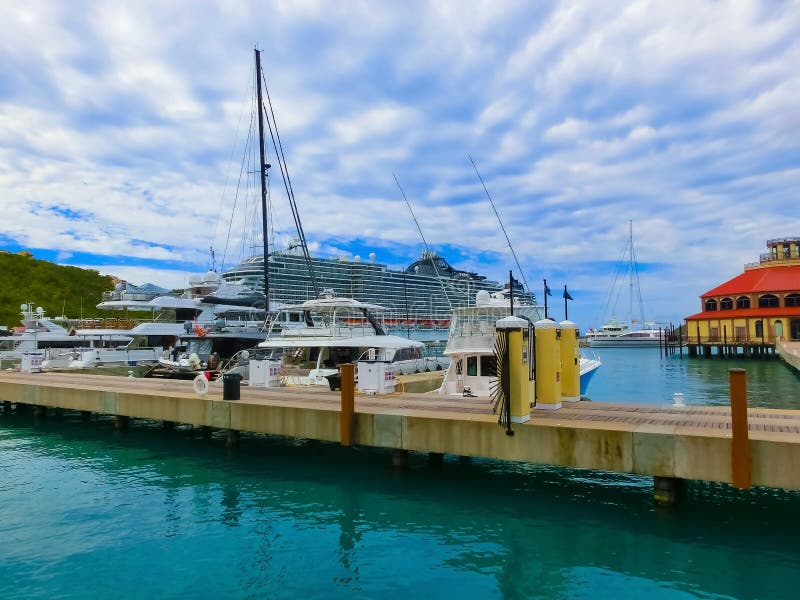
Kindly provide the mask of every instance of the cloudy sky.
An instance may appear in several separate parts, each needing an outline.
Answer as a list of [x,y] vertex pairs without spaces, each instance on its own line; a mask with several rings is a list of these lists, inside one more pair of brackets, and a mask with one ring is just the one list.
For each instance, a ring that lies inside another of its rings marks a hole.
[[[418,257],[423,244],[392,176],[400,180],[428,243],[457,266],[501,279],[516,266],[467,154],[474,158],[503,220],[529,283],[540,294],[543,277],[555,291],[556,317],[563,316],[559,291],[567,284],[574,298],[569,315],[584,328],[599,325],[606,303],[622,318],[629,313],[626,288],[617,300],[605,301],[632,222],[646,317],[674,323],[699,310],[699,294],[740,273],[745,262],[756,261],[768,238],[800,235],[800,9],[797,2],[401,2],[49,2],[0,2],[0,247],[128,278],[131,282],[183,287],[189,275],[209,269],[209,247],[215,247],[217,269],[232,266],[253,244],[253,159],[248,153],[253,83],[253,47],[258,45],[304,227],[314,255],[377,255],[377,261],[401,268]],[[276,170],[270,190],[275,242],[279,248],[290,240],[292,220]]]

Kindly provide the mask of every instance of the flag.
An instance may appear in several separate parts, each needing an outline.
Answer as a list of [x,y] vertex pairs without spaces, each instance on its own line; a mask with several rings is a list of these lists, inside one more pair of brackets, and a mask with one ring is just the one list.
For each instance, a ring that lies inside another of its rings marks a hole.
[[545,280],[544,285],[544,289],[545,295],[550,296],[552,296],[551,291]]
[[573,300],[572,296],[568,293],[566,286],[565,286],[563,294],[563,298],[566,300]]

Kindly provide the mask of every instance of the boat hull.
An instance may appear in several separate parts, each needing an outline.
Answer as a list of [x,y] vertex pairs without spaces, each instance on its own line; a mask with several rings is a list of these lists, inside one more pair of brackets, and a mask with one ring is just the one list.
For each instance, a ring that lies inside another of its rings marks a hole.
[[591,340],[585,341],[586,345],[593,348],[631,348],[654,347],[659,347],[660,343],[660,338],[631,339],[631,338],[624,339],[614,338],[616,339],[600,340]]

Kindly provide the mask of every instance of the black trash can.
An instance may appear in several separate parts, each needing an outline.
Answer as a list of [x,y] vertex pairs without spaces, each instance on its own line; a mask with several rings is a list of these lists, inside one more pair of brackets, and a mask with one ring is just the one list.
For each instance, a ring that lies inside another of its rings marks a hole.
[[329,383],[330,391],[336,391],[341,389],[341,373],[336,373],[326,376]]
[[223,389],[223,400],[240,400],[240,384],[242,377],[239,373],[225,373],[222,375]]

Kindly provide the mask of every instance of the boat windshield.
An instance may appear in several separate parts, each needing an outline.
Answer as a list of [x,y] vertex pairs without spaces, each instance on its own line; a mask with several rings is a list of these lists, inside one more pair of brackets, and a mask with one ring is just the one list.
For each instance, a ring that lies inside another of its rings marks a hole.
[[[501,319],[510,316],[511,312],[509,306],[477,306],[466,309],[456,310],[451,321],[449,336],[494,335],[496,322]],[[537,321],[540,317],[538,309],[533,306],[522,306],[514,309],[514,315],[533,322]]]
[[211,339],[204,339],[193,339],[189,340],[186,352],[189,354],[195,353],[199,356],[205,356],[210,355],[212,351],[213,343]]

